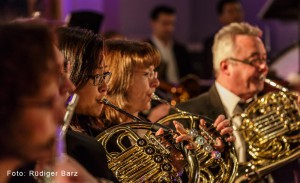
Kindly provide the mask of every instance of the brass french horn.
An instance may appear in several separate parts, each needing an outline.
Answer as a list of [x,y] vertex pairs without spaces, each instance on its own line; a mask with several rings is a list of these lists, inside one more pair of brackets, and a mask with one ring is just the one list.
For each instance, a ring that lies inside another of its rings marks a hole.
[[239,169],[235,183],[236,182],[254,182],[259,179],[277,169],[300,157],[300,123],[299,106],[297,102],[298,93],[290,91],[286,88],[277,84],[269,79],[265,79],[266,83],[280,90],[280,91],[268,93],[251,103],[241,115],[242,119],[242,124],[239,130],[244,138],[246,142],[248,150],[247,150],[251,158],[250,162],[243,163],[239,165]]
[[[182,182],[180,176],[176,173],[175,169],[170,161],[171,152],[166,146],[166,141],[171,142],[168,144],[176,144],[172,140],[175,132],[169,128],[159,124],[155,123],[144,122],[143,120],[134,116],[110,103],[107,99],[103,98],[102,101],[105,104],[126,115],[136,122],[130,123],[125,123],[111,127],[100,134],[96,138],[103,146],[107,156],[109,168],[120,182],[167,182]],[[189,183],[196,183],[198,179],[198,165],[195,157],[192,151],[185,150],[184,154],[189,165],[192,169],[189,176]],[[160,128],[164,128],[164,136],[155,136],[155,132]],[[151,131],[143,136],[139,135],[136,130],[142,130],[140,129]],[[176,148],[184,150],[183,145],[180,146],[176,145]]]
[[[225,152],[221,153],[214,149],[215,139],[218,137],[222,138],[219,134],[213,127],[213,121],[210,119],[204,116],[188,113],[190,112],[183,111],[171,105],[172,108],[175,109],[176,113],[167,116],[157,122],[157,123],[162,124],[167,126],[174,120],[181,122],[182,121],[188,121],[190,132],[195,136],[195,140],[198,144],[195,152],[197,161],[199,166],[198,171],[199,177],[198,182],[205,183],[212,183],[210,182],[219,183],[228,183],[234,181],[237,170],[237,164],[238,164],[235,152],[234,147],[224,141],[226,143],[226,147]],[[204,119],[211,124],[208,130],[203,128],[198,129],[200,119]],[[170,104],[166,101],[153,94],[152,99],[159,101],[166,104]]]

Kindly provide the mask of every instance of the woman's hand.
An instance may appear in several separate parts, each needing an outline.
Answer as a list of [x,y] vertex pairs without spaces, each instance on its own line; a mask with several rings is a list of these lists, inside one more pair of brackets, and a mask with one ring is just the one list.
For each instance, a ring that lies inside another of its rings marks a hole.
[[185,146],[187,149],[192,150],[190,149],[195,149],[196,147],[195,143],[193,141],[193,137],[190,135],[188,133],[181,123],[177,122],[178,121],[173,121],[174,127],[175,125],[176,131],[180,134],[177,138],[176,136],[176,143],[183,142],[184,140],[189,142],[189,144]]

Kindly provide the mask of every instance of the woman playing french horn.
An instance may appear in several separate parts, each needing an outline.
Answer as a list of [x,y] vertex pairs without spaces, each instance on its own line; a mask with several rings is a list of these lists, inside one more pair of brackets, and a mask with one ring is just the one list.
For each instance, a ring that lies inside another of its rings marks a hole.
[[[147,43],[123,40],[107,40],[105,43],[105,59],[108,66],[108,70],[115,74],[112,75],[109,83],[108,98],[112,103],[127,111],[134,116],[139,117],[139,113],[144,110],[149,110],[151,107],[151,98],[156,89],[159,85],[159,81],[157,78],[157,73],[154,69],[160,64],[160,57],[158,51],[153,48],[152,46]],[[111,122],[115,122],[124,123],[133,121],[128,116],[121,114],[113,109],[105,106],[104,108],[105,114],[104,112],[105,119]],[[221,135],[227,134],[231,135],[233,130],[229,125],[229,122],[222,114],[215,120],[214,125],[218,131],[220,131]],[[176,141],[188,140],[191,141],[191,137],[180,123],[173,121],[176,130],[182,135],[177,137]],[[222,152],[225,145],[219,139],[215,145],[215,148]],[[177,171],[182,171],[183,162],[178,162]],[[234,137],[230,136],[226,140],[230,142],[234,141]],[[205,122],[202,118],[201,123],[204,127]],[[194,148],[191,143],[187,148]],[[161,134],[163,132],[159,130],[157,134]]]
[[[70,78],[76,87],[75,92],[79,95],[80,99],[76,108],[74,117],[71,123],[71,128],[76,131],[82,132],[91,136],[96,136],[102,131],[108,128],[112,124],[106,123],[108,121],[99,117],[102,111],[102,107],[103,105],[101,101],[102,97],[106,95],[107,89],[107,84],[110,78],[111,74],[107,69],[107,67],[103,61],[102,45],[103,47],[102,39],[88,31],[71,28],[60,28],[58,32],[60,37],[60,48],[64,55],[65,59],[70,62]],[[179,136],[177,141],[190,140],[190,137],[185,134]]]

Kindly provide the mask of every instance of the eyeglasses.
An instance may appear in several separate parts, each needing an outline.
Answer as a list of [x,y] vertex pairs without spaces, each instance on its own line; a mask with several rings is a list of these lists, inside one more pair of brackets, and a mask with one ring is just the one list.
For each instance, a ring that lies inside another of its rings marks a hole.
[[139,71],[134,71],[138,73],[143,73],[143,75],[147,77],[147,78],[151,80],[155,78],[157,78],[158,74],[158,72],[156,71],[143,72]]
[[243,60],[241,60],[231,57],[227,58],[233,61],[240,62],[254,67],[258,67],[262,65],[263,64],[267,64],[268,62],[268,60],[266,59],[257,59],[251,60],[251,61],[247,59]]
[[112,73],[110,72],[106,72],[102,74],[97,74],[89,77],[93,79],[93,84],[96,86],[98,86],[102,84],[104,80],[105,83],[108,83],[111,77]]

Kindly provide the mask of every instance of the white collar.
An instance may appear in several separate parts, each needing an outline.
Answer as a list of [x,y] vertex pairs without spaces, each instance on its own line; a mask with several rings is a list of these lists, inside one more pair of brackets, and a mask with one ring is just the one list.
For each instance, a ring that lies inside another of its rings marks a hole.
[[164,49],[168,48],[170,49],[172,48],[174,43],[173,44],[173,40],[170,40],[166,46],[159,38],[158,38],[154,35],[152,35],[151,38],[154,44],[155,45],[160,49]]
[[241,101],[241,98],[236,95],[227,89],[222,86],[221,84],[216,81],[215,83],[217,91],[218,91],[221,101],[224,107],[225,111],[230,118],[233,114],[237,104],[238,104],[239,101]]

